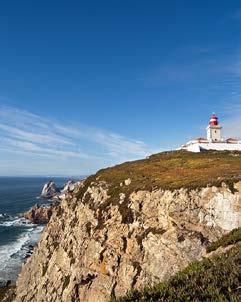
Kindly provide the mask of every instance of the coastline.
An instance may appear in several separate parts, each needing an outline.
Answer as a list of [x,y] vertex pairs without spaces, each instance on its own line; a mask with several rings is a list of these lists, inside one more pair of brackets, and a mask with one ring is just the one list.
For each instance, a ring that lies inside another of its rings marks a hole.
[[[53,179],[56,181],[55,190],[52,195],[43,195],[43,189],[50,181],[46,178],[1,178],[0,191],[2,198],[0,198],[1,213],[0,214],[0,239],[0,288],[4,288],[8,282],[15,283],[22,266],[31,255],[35,246],[38,242],[45,226],[48,222],[53,212],[57,210],[61,200],[74,188],[74,184],[78,181],[70,181],[66,178]],[[12,189],[15,184],[16,188]],[[6,188],[4,191],[4,184]],[[17,201],[17,207],[15,205]],[[4,202],[6,205],[4,208]]]

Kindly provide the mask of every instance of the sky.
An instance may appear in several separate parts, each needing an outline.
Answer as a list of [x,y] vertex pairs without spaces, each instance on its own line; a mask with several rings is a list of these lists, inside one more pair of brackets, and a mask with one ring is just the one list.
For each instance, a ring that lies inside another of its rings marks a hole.
[[60,0],[24,1],[11,0],[0,2],[0,176],[60,175],[73,176],[90,174],[101,168],[127,161],[142,158],[150,154],[177,148],[191,138],[205,136],[205,128],[211,114],[215,112],[224,128],[224,136],[241,137],[241,1],[196,1],[120,0],[86,1]]

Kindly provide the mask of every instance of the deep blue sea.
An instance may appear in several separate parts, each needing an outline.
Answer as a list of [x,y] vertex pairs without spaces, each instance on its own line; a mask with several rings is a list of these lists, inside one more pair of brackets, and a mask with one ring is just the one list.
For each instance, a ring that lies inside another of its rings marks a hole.
[[55,181],[56,185],[61,188],[70,178],[27,177],[0,177],[0,285],[4,283],[7,280],[15,281],[17,275],[26,256],[29,252],[29,248],[37,243],[44,226],[31,224],[23,218],[21,218],[19,214],[27,210],[36,203],[43,204],[49,203],[47,202],[49,201],[39,198],[43,185],[50,180]]

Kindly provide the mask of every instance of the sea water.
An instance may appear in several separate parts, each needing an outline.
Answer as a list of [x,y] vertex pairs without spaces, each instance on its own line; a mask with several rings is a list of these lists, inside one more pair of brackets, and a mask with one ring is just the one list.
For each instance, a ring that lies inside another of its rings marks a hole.
[[4,284],[8,280],[15,281],[18,274],[24,261],[28,255],[30,250],[36,243],[38,241],[44,226],[29,223],[26,219],[22,218],[20,214],[28,210],[32,206],[37,203],[40,204],[45,204],[49,201],[39,198],[43,185],[50,180],[53,180],[60,189],[69,178],[21,177],[0,177],[0,286]]

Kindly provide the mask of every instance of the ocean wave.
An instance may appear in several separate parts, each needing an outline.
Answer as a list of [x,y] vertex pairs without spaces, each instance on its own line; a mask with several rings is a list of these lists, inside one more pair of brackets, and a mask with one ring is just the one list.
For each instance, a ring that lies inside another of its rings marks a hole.
[[33,247],[38,241],[41,233],[43,229],[43,226],[35,226],[21,234],[15,241],[5,245],[0,246],[0,280],[16,280],[16,277],[19,272],[21,268],[22,263]]
[[13,226],[24,226],[31,227],[35,225],[29,222],[29,221],[22,217],[14,217],[6,216],[3,218],[7,218],[4,220],[0,221],[0,226],[10,227]]

